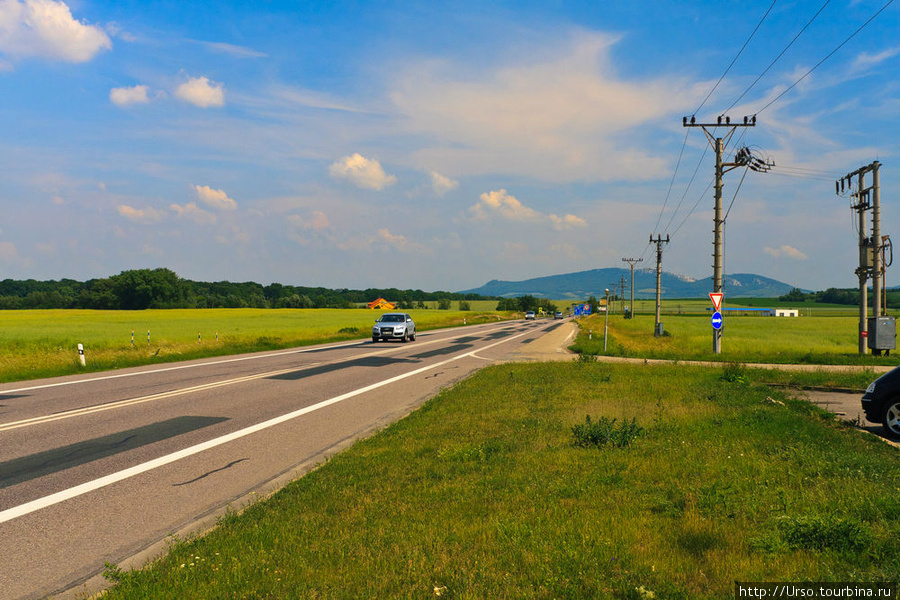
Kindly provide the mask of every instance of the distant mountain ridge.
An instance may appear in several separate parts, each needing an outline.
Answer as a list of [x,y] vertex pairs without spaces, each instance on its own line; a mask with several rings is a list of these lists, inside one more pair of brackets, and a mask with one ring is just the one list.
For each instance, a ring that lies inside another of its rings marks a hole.
[[[630,294],[630,269],[616,268],[604,268],[542,277],[519,281],[492,280],[480,287],[459,292],[463,294],[472,293],[488,296],[515,297],[526,295],[551,299],[563,300],[570,299],[574,300],[585,299],[591,296],[602,297],[606,288],[612,289],[625,277],[626,295]],[[726,296],[747,298],[776,297],[789,293],[794,286],[769,278],[754,274],[732,274],[723,276],[723,285]],[[662,296],[669,299],[680,298],[702,298],[712,291],[712,278],[695,279],[663,271],[661,279]],[[634,288],[635,298],[655,298],[656,276],[655,271],[644,269],[634,271]]]

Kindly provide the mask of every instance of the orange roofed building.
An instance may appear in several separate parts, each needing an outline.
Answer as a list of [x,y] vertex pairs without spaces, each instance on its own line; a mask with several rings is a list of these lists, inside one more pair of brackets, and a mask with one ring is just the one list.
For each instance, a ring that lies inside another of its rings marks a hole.
[[390,310],[394,310],[396,306],[395,303],[391,303],[387,301],[383,298],[379,298],[374,301],[367,304],[369,309],[376,309],[383,310],[381,309]]

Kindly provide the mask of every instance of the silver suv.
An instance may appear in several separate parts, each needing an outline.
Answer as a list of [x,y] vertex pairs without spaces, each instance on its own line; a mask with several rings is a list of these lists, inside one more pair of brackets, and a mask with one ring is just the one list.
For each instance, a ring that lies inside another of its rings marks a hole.
[[372,330],[372,339],[374,343],[380,340],[387,341],[391,339],[399,339],[404,342],[415,340],[416,334],[415,324],[411,316],[406,313],[385,313],[375,323]]

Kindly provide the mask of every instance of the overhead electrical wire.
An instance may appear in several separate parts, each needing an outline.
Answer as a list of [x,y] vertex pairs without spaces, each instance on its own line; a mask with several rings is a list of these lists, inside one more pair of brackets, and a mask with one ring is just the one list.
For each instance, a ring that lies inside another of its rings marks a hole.
[[776,4],[777,0],[773,0],[772,3],[743,45],[737,54],[733,59],[725,71],[700,105],[694,112],[694,114],[698,113],[706,103],[715,91],[724,78],[741,55],[755,34]]
[[759,114],[767,109],[800,83],[822,64],[837,52],[865,28],[870,23],[888,7],[892,4],[894,0],[888,0],[888,2],[883,6],[840,44],[817,63],[804,74],[754,114]]
[[814,21],[830,2],[830,0],[826,0],[820,8],[787,45],[763,71],[741,94],[723,113],[726,113],[736,106],[740,101],[766,74],[778,61]]

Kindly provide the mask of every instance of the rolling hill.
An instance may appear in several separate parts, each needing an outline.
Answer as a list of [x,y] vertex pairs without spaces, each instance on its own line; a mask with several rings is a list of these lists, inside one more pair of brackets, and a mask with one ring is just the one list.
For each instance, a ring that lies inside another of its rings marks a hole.
[[[591,296],[602,297],[606,288],[612,289],[625,277],[626,295],[630,294],[630,270],[621,268],[605,268],[517,281],[492,280],[478,288],[463,291],[459,293],[474,293],[488,296],[515,297],[525,295],[562,300],[570,299],[574,300],[585,299]],[[747,298],[776,297],[788,293],[793,286],[763,276],[752,274],[732,274],[724,276],[724,289],[726,296]],[[670,273],[663,272],[661,280],[663,298],[704,298],[712,289],[711,277],[698,280]],[[635,270],[634,298],[653,298],[655,294],[655,270]]]

